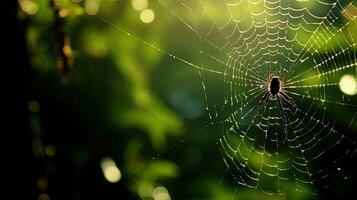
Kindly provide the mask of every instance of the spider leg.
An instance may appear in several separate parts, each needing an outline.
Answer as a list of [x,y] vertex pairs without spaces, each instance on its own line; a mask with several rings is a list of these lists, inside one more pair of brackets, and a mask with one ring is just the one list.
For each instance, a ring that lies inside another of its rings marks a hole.
[[270,92],[266,99],[264,103],[264,107],[266,108],[269,102],[269,101],[271,94]]
[[283,142],[284,144],[285,142],[286,141],[288,137],[287,132],[287,116],[285,114],[284,109],[282,105],[281,99],[279,98],[283,98],[278,94],[277,95],[278,106],[283,119],[283,126],[285,134],[285,138]]
[[293,99],[285,93],[281,91],[280,93],[283,97],[284,98],[289,101],[292,101]]
[[285,100],[293,106],[296,107],[296,105],[291,97],[287,95],[287,94],[283,92],[279,92],[284,100]]
[[267,91],[265,95],[263,97],[260,104],[259,108],[259,110],[264,102],[265,105],[268,101],[270,96],[270,91]]
[[279,98],[281,98],[279,94],[277,96],[278,106],[284,122],[284,126],[287,122],[287,118],[285,114],[284,109],[282,105],[281,99]]

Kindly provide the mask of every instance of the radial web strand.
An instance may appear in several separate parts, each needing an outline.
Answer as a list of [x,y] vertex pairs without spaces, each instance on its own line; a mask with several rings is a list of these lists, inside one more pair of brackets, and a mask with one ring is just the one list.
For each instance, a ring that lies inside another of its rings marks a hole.
[[[357,98],[341,92],[339,83],[342,76],[349,74],[357,79],[357,4],[350,0],[158,0],[159,4],[195,37],[200,46],[200,51],[196,52],[197,59],[188,60],[167,52],[139,39],[143,43],[185,64],[197,69],[201,78],[206,102],[206,109],[212,123],[223,123],[223,130],[218,142],[222,150],[223,160],[232,179],[239,185],[258,190],[267,195],[286,195],[286,185],[293,185],[297,192],[315,195],[321,190],[329,188],[349,178],[343,175],[340,163],[356,154],[356,130]],[[269,88],[269,80],[270,76],[278,76],[281,81],[281,90],[293,100],[281,97],[282,111],[279,111],[278,99],[272,96],[264,107],[259,106],[263,97]],[[286,115],[286,122],[281,114]]]

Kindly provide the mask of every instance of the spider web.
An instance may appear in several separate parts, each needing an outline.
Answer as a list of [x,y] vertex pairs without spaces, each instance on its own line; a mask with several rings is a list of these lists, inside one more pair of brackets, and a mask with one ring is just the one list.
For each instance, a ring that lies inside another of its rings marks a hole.
[[[157,0],[160,4],[195,36],[200,45],[200,51],[195,53],[200,57],[200,61],[185,59],[161,49],[132,35],[136,39],[170,57],[197,69],[201,78],[206,102],[206,109],[212,124],[223,123],[222,134],[218,142],[224,154],[223,161],[236,184],[250,188],[257,189],[268,195],[286,195],[286,185],[293,184],[296,191],[316,195],[320,189],[326,189],[349,178],[340,172],[344,170],[340,165],[344,160],[352,157],[357,151],[355,142],[357,103],[356,97],[344,95],[339,88],[339,81],[344,74],[350,74],[357,78],[357,54],[356,50],[357,30],[357,6],[348,0],[285,0]],[[283,111],[288,119],[285,124],[280,112],[276,98],[272,97],[265,108],[258,108],[262,98],[268,90],[270,75],[280,76],[283,92],[293,98],[292,102],[282,99]],[[117,27],[120,31],[128,32]],[[342,112],[344,117],[340,117]]]

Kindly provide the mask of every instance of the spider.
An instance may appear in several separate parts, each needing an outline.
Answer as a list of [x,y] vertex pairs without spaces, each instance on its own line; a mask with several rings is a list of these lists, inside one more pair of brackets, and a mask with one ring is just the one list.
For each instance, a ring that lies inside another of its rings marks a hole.
[[271,96],[276,97],[276,98],[278,102],[278,106],[283,119],[285,126],[287,122],[287,117],[285,114],[284,109],[282,105],[282,99],[287,101],[288,102],[293,105],[293,99],[286,94],[282,89],[281,84],[282,86],[280,78],[277,76],[270,76],[269,79],[269,85],[268,90],[262,99],[259,107],[261,107],[264,103],[264,107],[266,106]]

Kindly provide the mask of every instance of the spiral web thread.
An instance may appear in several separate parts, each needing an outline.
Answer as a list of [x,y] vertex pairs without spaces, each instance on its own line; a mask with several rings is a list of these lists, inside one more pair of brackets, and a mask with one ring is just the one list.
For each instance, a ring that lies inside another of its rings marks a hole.
[[[194,66],[199,67],[206,100],[206,108],[213,124],[223,120],[224,128],[219,143],[224,153],[223,161],[234,179],[238,184],[251,188],[258,189],[269,195],[284,195],[284,184],[289,183],[295,184],[296,191],[316,194],[317,189],[325,189],[349,178],[343,175],[343,169],[338,165],[341,161],[356,153],[356,148],[353,133],[357,108],[356,98],[344,95],[339,88],[339,81],[343,74],[350,74],[356,77],[357,56],[356,51],[357,29],[357,8],[352,1],[327,1],[311,0],[307,1],[281,0],[224,0],[220,1],[212,0],[193,1],[189,0],[160,0],[161,5],[165,7],[199,39],[201,46],[201,63]],[[292,102],[282,99],[283,108],[288,120],[284,123],[276,98],[271,98],[265,108],[259,108],[260,101],[267,91],[269,85],[268,78],[273,75],[279,76],[282,82],[282,90],[294,100]],[[336,113],[346,112],[345,119],[336,120]]]
[[[202,80],[202,86],[205,92],[206,109],[212,123],[223,123],[223,130],[218,142],[223,152],[223,162],[237,184],[250,188],[257,189],[267,195],[285,195],[287,191],[286,185],[294,185],[295,191],[316,195],[319,189],[327,189],[347,179],[340,164],[345,160],[354,156],[357,151],[355,140],[357,105],[357,97],[344,95],[339,88],[339,80],[345,74],[349,74],[357,78],[357,54],[356,50],[357,32],[357,4],[350,0],[176,0],[157,0],[165,9],[194,36],[200,45],[199,60],[189,60],[159,48],[131,34],[124,29],[99,16],[99,18],[122,32],[144,44],[172,58],[198,70]],[[281,98],[283,110],[287,119],[285,123],[279,110],[277,98],[271,97],[266,106],[259,107],[262,98],[268,90],[270,76],[280,76],[282,91],[292,98],[292,102]],[[344,117],[337,118],[342,112]]]

